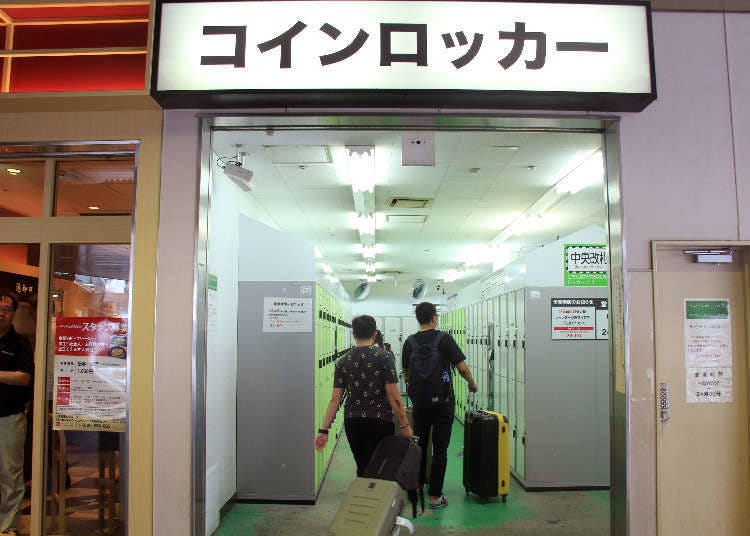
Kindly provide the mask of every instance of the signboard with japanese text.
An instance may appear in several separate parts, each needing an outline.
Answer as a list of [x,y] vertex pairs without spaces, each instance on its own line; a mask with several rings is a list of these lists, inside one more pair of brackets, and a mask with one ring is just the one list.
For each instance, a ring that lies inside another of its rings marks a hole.
[[207,285],[207,330],[214,333],[217,329],[218,317],[218,277],[213,274],[208,274]]
[[33,299],[37,291],[38,279],[35,277],[27,276],[10,272],[0,271],[0,288],[7,289],[16,293],[20,301],[28,301]]
[[55,326],[53,414],[53,429],[58,430],[71,430],[125,432],[127,419],[127,320],[119,317],[57,317]]
[[266,297],[264,297],[263,326],[263,332],[311,332],[313,327],[313,302],[312,298]]
[[607,246],[603,244],[564,244],[564,285],[576,287],[608,286],[608,261]]
[[483,1],[479,2],[423,1],[274,1],[184,2],[164,0],[157,3],[157,36],[152,93],[165,107],[294,104],[400,105],[477,105],[510,108],[640,111],[656,97],[649,2],[592,3]]
[[608,339],[608,300],[604,298],[551,298],[551,339],[556,340],[595,340]]
[[731,331],[731,320],[729,300],[723,299],[712,300],[700,299],[685,299],[685,346],[686,392],[688,403],[717,403],[733,401],[733,386],[732,373],[733,369]]

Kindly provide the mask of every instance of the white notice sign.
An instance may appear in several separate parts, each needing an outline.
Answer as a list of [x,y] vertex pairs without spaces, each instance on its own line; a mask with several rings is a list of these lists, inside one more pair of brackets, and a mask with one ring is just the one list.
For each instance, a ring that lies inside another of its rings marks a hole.
[[311,332],[313,324],[312,306],[313,298],[268,297],[264,297],[263,326],[263,332]]
[[685,301],[685,355],[686,377],[686,397],[688,403],[720,403],[733,401],[733,372],[731,334],[731,318],[728,300],[691,300]]
[[707,367],[703,368],[691,368],[687,369],[687,403],[720,403],[733,401],[733,391],[732,368],[728,367]]
[[596,319],[594,303],[594,299],[584,298],[551,298],[552,340],[590,340],[596,338]]
[[728,300],[685,300],[685,364],[687,368],[704,367],[732,367],[731,323]]

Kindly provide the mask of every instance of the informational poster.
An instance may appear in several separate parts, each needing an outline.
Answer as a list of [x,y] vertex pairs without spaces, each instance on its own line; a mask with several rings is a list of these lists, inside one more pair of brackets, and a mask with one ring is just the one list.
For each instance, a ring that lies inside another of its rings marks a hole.
[[208,274],[207,289],[207,330],[210,332],[216,331],[217,327],[218,309],[217,310],[218,287],[218,279],[216,275],[212,274]]
[[263,332],[311,332],[313,327],[313,298],[264,297],[263,326]]
[[733,373],[730,308],[728,299],[707,300],[703,299],[685,299],[685,346],[686,392],[688,403],[724,403],[733,401]]
[[608,300],[604,298],[551,298],[551,335],[553,340],[585,340],[608,339]]
[[74,430],[124,432],[126,428],[127,414],[127,320],[119,317],[58,317],[56,321],[55,338],[55,359],[53,404],[53,429],[58,430]]
[[733,390],[732,367],[705,367],[701,368],[687,368],[687,403],[724,403],[733,401]]
[[574,287],[595,287],[608,285],[608,254],[606,244],[564,244],[564,285]]

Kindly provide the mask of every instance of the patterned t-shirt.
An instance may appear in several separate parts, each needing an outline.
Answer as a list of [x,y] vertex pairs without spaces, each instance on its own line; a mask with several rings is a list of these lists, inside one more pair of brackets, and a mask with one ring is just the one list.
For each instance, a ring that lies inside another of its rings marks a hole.
[[384,349],[377,347],[354,347],[335,364],[334,387],[346,389],[347,395],[345,406],[345,419],[354,418],[375,418],[391,422],[393,418],[393,413],[386,394],[385,385],[390,383],[395,384],[398,380],[394,359]]

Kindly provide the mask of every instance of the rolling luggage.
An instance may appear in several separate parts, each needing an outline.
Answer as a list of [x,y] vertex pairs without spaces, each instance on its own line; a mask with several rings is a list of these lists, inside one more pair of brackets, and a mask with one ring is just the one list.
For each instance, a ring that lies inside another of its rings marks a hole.
[[[425,478],[429,481],[430,473],[431,469],[432,451],[432,440],[431,435],[428,439],[427,447],[424,453],[427,457],[426,462],[426,474]],[[413,413],[413,406],[407,406],[405,409],[406,414],[410,425],[415,434],[416,433],[414,424]],[[396,418],[395,426],[396,428],[396,435],[400,436],[402,432]]]
[[506,502],[510,484],[509,443],[509,430],[507,418],[501,414],[486,410],[467,411],[464,427],[463,484],[467,493],[473,493],[484,499],[491,497],[502,496],[502,502]]
[[381,440],[365,470],[363,476],[368,478],[392,481],[396,482],[407,492],[412,505],[413,517],[417,516],[417,492],[419,485],[419,469],[422,452],[417,444],[405,438],[396,436],[387,436]]
[[350,486],[337,512],[329,531],[329,536],[390,536],[398,531],[397,520],[403,505],[403,491],[397,482],[367,478],[361,477],[354,480]]

